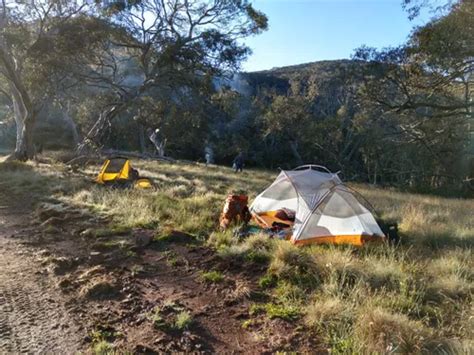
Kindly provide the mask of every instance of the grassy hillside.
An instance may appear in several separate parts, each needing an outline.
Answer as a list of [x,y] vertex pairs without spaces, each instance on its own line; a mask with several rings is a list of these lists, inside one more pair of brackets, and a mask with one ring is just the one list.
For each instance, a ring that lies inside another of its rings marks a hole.
[[[282,321],[304,337],[314,339],[326,349],[336,353],[358,353],[363,352],[394,353],[467,353],[473,349],[473,323],[472,294],[474,290],[474,261],[471,253],[474,240],[474,201],[409,194],[363,185],[352,185],[370,201],[383,218],[398,220],[403,239],[400,247],[370,246],[361,248],[326,246],[296,247],[288,242],[272,240],[262,234],[239,240],[231,232],[218,232],[218,218],[227,193],[242,192],[253,198],[276,177],[277,171],[248,170],[236,175],[229,168],[141,161],[134,164],[143,176],[152,177],[157,187],[151,191],[107,189],[89,182],[99,168],[95,164],[73,174],[61,163],[30,165],[0,164],[2,186],[8,186],[15,192],[27,191],[42,197],[55,198],[66,203],[111,217],[115,229],[145,228],[154,230],[156,243],[165,239],[172,243],[172,231],[188,233],[191,239],[212,249],[221,260],[237,264],[239,268],[255,270],[256,286],[242,291],[244,295],[252,294],[248,313],[242,321],[243,332],[249,332],[260,339],[270,341],[274,335],[268,332],[276,322]],[[216,271],[202,276],[213,283],[226,277],[225,272]]]

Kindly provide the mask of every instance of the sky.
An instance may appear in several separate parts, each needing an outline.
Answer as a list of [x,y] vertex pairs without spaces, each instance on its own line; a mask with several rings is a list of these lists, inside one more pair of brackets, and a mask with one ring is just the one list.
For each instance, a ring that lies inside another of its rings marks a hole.
[[257,9],[264,12],[269,17],[269,29],[264,33],[248,39],[244,42],[252,49],[253,53],[242,66],[243,71],[253,71],[323,60],[350,58],[355,48],[364,44],[373,47],[380,48],[401,44],[406,40],[414,25],[421,24],[430,17],[426,14],[413,22],[408,19],[407,13],[402,9],[401,0],[253,0],[252,4]]

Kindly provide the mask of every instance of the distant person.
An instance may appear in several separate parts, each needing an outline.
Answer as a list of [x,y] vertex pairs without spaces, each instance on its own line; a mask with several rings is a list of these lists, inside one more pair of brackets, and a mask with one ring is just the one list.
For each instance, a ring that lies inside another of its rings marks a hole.
[[241,151],[235,158],[233,162],[233,168],[236,173],[240,171],[241,172],[243,171],[244,161],[243,153]]
[[205,156],[205,162],[206,168],[210,163],[211,165],[211,155],[210,153],[206,153]]
[[214,163],[214,155],[212,147],[211,147],[208,145],[207,145],[204,150],[204,157],[206,166],[207,166]]

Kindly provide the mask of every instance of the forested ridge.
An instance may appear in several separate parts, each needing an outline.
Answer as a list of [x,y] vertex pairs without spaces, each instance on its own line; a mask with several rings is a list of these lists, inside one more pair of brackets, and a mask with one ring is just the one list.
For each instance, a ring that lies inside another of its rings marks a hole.
[[[266,28],[266,17],[245,1],[231,5],[218,1],[208,8],[214,18],[196,4],[175,2],[170,8],[151,2],[97,8],[86,4],[66,7],[25,5],[14,7],[14,1],[5,3],[2,20],[6,23],[2,37],[4,75],[0,81],[0,114],[2,146],[16,146],[16,156],[22,159],[33,157],[33,142],[41,149],[68,149],[80,153],[108,149],[155,152],[155,147],[148,138],[158,128],[159,153],[178,159],[203,160],[205,152],[211,152],[214,162],[229,165],[238,152],[243,152],[247,165],[268,168],[289,168],[304,163],[319,163],[344,172],[347,177],[360,181],[432,190],[449,188],[468,192],[473,174],[472,106],[473,4],[469,1],[450,2],[448,6],[438,10],[427,24],[414,29],[407,43],[397,47],[378,50],[362,46],[355,50],[352,59],[316,62],[250,73],[238,72],[239,63],[249,55],[249,49],[239,44],[238,39],[258,33]],[[147,12],[155,14],[156,21],[149,29],[139,25]],[[420,8],[417,1],[405,1],[410,14],[415,17]],[[201,15],[208,16],[215,29],[209,30]],[[229,29],[228,17],[232,14],[235,21]],[[11,63],[20,63],[14,71]]]

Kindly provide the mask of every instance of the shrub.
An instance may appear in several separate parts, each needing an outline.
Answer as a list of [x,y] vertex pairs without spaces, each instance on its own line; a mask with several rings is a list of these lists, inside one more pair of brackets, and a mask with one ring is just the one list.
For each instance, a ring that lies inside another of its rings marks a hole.
[[163,330],[167,330],[168,329],[168,325],[165,319],[163,318],[161,314],[161,310],[159,307],[155,307],[153,311],[148,315],[149,320],[152,322],[153,326],[157,329]]

